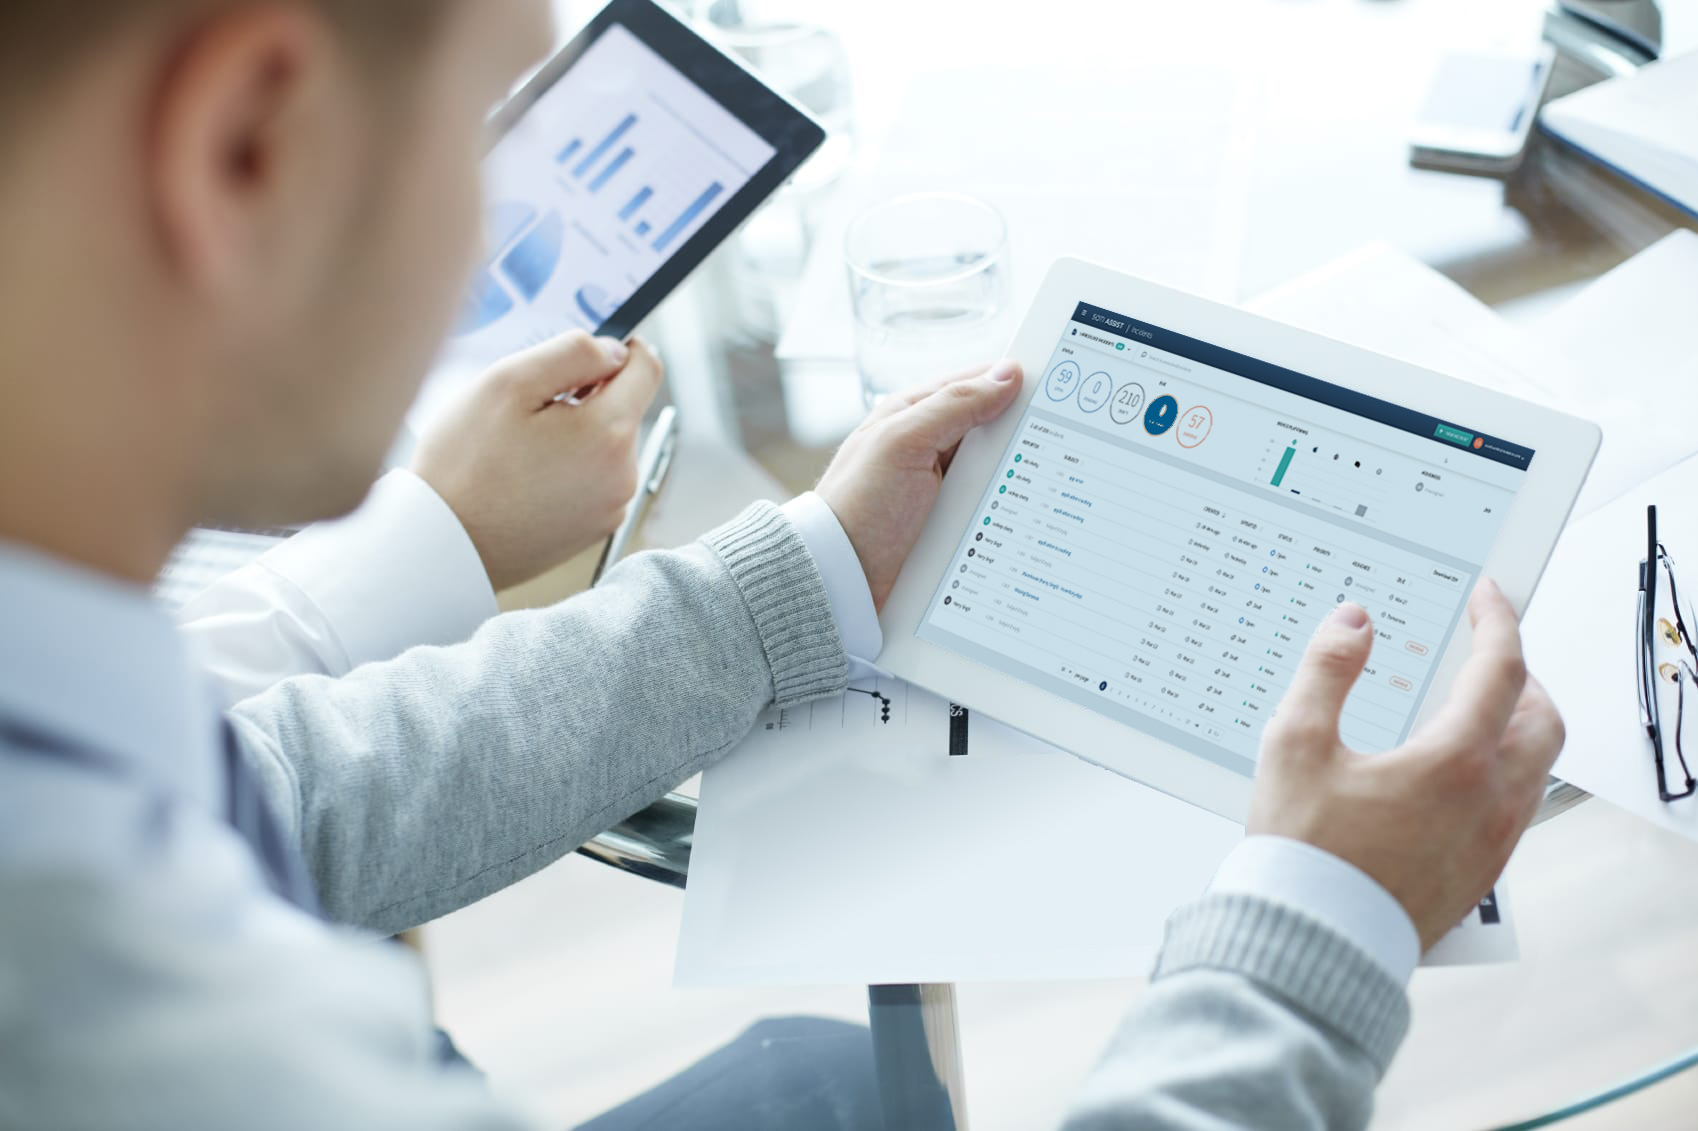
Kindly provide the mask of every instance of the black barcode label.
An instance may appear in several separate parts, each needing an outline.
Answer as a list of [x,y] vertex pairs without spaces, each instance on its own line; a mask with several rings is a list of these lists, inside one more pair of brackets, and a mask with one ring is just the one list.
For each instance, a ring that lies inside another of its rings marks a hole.
[[1479,906],[1480,918],[1482,925],[1495,925],[1500,923],[1500,914],[1495,889],[1489,891]]
[[949,708],[949,756],[954,757],[966,756],[968,752],[969,711],[958,704],[950,703]]

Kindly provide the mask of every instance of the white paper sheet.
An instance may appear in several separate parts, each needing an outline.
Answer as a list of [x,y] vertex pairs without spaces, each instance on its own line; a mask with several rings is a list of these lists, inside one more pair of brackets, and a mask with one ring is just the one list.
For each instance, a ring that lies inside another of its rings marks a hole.
[[[1698,460],[1690,460],[1631,490],[1599,511],[1571,525],[1562,538],[1524,620],[1523,631],[1529,665],[1550,692],[1567,725],[1567,742],[1554,772],[1563,779],[1663,827],[1698,840],[1698,798],[1664,804],[1658,799],[1652,750],[1640,723],[1636,678],[1637,568],[1646,548],[1646,504],[1658,505],[1660,536],[1677,563],[1676,576],[1689,603],[1698,590],[1698,494]],[[1698,701],[1688,694],[1688,733],[1690,754],[1698,755]],[[1672,727],[1676,704],[1671,687],[1662,699],[1664,720]],[[1666,584],[1659,578],[1661,616],[1670,611]],[[1672,785],[1679,777],[1671,744],[1668,753]],[[1687,608],[1688,626],[1698,631]]]
[[1604,430],[1604,442],[1575,514],[1588,513],[1698,451],[1698,322],[1698,235],[1680,229],[1613,270],[1526,328],[1526,335],[1566,362],[1543,375],[1554,405],[1600,423]]
[[1442,938],[1422,957],[1421,966],[1436,967],[1508,963],[1519,959],[1519,941],[1507,885],[1501,878],[1481,906],[1458,926]]
[[[766,715],[744,746],[704,776],[676,970],[679,985],[931,982],[1112,977],[1146,973],[1171,910],[1201,893],[1226,854],[1242,836],[1241,826],[1108,772],[976,714],[957,718],[949,704],[901,681],[858,682],[846,696]],[[1429,964],[1512,960],[1518,953],[1507,902],[1497,899],[1498,922],[1487,926],[1478,912],[1429,954]],[[965,730],[964,753],[952,754],[952,725]]]
[[890,722],[881,722],[883,703],[861,692],[764,717],[744,747],[704,776],[677,965],[677,982],[686,985],[847,982],[878,983],[1122,976],[1146,971],[1170,909],[1201,892],[1242,828],[974,715],[967,717],[968,754],[950,756],[950,704],[898,681],[856,684],[890,698]]
[[1254,312],[1341,341],[1512,395],[1537,401],[1553,399],[1553,377],[1563,389],[1578,383],[1563,372],[1565,364],[1449,279],[1393,245],[1376,242],[1271,290],[1245,305]]
[[968,67],[921,74],[910,88],[896,130],[872,151],[821,216],[792,317],[776,352],[782,359],[853,360],[855,344],[843,246],[846,224],[869,205],[906,191],[947,189],[972,193],[998,206],[1009,225],[1012,279],[1008,332],[1028,306],[1048,267],[1059,255],[1078,254],[1193,292],[1229,301],[1235,297],[1255,121],[1252,81],[1232,69],[1144,62],[1117,75],[1084,74],[1062,67]]

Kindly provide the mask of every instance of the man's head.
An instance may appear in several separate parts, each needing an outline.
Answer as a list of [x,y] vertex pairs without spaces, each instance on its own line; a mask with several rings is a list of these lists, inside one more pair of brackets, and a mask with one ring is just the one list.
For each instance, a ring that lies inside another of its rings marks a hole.
[[[539,0],[111,0],[94,6],[51,0],[7,0],[0,8],[0,405],[0,533],[119,572],[142,574],[190,521],[296,522],[346,511],[363,497],[454,312],[478,235],[478,166],[486,111],[549,44],[547,6]],[[125,529],[132,547],[120,562],[109,545]]]

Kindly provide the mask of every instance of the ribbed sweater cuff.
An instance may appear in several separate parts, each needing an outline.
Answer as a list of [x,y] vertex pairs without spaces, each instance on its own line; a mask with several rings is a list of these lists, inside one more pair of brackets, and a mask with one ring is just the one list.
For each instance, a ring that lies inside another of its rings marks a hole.
[[1165,942],[1152,979],[1159,979],[1202,967],[1243,975],[1362,1048],[1375,1061],[1382,1076],[1407,1032],[1410,1011],[1406,992],[1362,950],[1316,920],[1288,906],[1247,894],[1216,894],[1180,908],[1168,921]]
[[803,539],[777,507],[765,502],[755,504],[730,523],[707,535],[705,539],[726,565],[743,596],[758,631],[771,672],[778,706],[843,692],[848,679],[848,659],[832,617],[829,600],[820,575]]

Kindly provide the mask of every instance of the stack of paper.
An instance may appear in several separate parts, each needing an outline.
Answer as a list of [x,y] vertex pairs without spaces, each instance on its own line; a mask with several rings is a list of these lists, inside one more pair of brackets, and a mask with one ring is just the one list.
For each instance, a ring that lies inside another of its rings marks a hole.
[[1539,118],[1543,129],[1626,178],[1691,214],[1698,215],[1698,64],[1698,52],[1650,64],[1633,75],[1592,86],[1546,105]]

